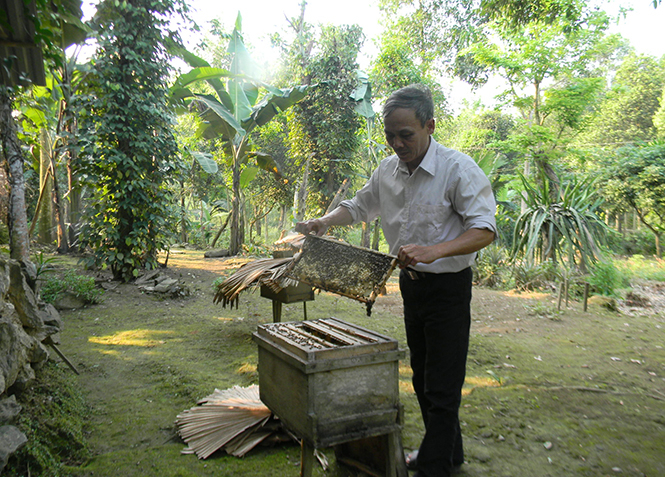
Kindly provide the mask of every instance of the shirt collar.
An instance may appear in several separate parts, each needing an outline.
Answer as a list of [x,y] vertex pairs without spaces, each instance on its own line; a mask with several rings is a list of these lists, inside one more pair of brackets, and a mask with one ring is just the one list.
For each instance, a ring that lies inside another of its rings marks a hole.
[[[430,136],[430,144],[426,153],[423,159],[416,170],[419,168],[422,169],[429,174],[433,176],[435,172],[435,155],[436,147],[438,144],[432,136]],[[400,171],[408,175],[409,173],[407,165],[403,162],[397,158],[397,163],[393,172],[393,175],[396,175],[398,171]]]

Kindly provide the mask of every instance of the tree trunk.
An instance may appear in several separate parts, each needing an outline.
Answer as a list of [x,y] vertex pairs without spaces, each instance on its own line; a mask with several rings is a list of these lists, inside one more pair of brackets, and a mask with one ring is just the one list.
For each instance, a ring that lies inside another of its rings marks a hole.
[[243,240],[241,228],[240,193],[240,172],[239,167],[234,167],[232,181],[232,196],[231,219],[230,223],[231,227],[231,233],[229,250],[231,255],[237,255],[241,249]]
[[25,184],[23,172],[24,159],[18,139],[16,125],[12,116],[12,100],[5,86],[0,86],[0,132],[4,154],[6,161],[7,172],[10,188],[8,219],[10,242],[10,258],[22,261],[29,261],[29,239],[25,199]]
[[[66,230],[64,209],[61,198],[59,183],[57,179],[56,164],[54,154],[50,154],[50,164],[53,188],[52,189],[52,195],[53,209],[55,213],[55,218],[57,226],[57,251],[61,254],[65,254],[69,252],[69,244]],[[57,153],[59,157],[61,155]]]
[[295,206],[296,209],[294,218],[297,223],[303,220],[306,212],[307,186],[308,184],[309,167],[311,158],[308,158],[303,172],[303,177],[300,186],[296,191]]
[[660,237],[659,234],[655,233],[654,232],[655,238],[656,254],[656,258],[660,258],[662,257],[660,241]]
[[48,131],[44,128],[40,128],[40,200],[38,202],[38,209],[35,213],[35,217],[38,225],[37,232],[38,242],[42,244],[51,244],[53,241],[53,218],[52,201],[50,197],[52,189],[52,178],[50,174],[51,163],[50,159],[51,153],[51,144],[48,135]]
[[342,183],[336,193],[329,205],[326,211],[326,214],[333,211],[339,204],[343,201],[346,194],[347,193],[351,183],[349,178],[346,178]]
[[361,247],[369,248],[370,244],[371,223],[362,222]]
[[187,214],[185,198],[185,194],[184,181],[180,181],[181,191],[181,195],[180,212],[181,216],[180,225],[180,237],[182,245],[187,243]]
[[373,233],[372,246],[371,248],[378,251],[379,247],[380,235],[380,218],[376,218],[374,222],[374,228]]

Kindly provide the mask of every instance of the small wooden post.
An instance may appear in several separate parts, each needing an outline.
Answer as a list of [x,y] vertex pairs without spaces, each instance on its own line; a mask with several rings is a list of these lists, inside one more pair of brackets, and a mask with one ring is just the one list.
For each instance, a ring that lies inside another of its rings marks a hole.
[[273,323],[277,323],[281,322],[282,308],[282,302],[278,300],[274,299],[272,301]]
[[584,291],[583,306],[583,311],[587,313],[588,298],[590,286],[589,283],[585,283]]
[[300,477],[311,477],[313,469],[314,463],[314,447],[303,438],[301,441],[301,468]]
[[566,278],[565,281],[565,300],[566,308],[568,308],[569,292],[569,279]]
[[558,293],[558,298],[557,311],[560,311],[561,309],[561,305],[563,294],[564,283],[562,282],[560,285]]

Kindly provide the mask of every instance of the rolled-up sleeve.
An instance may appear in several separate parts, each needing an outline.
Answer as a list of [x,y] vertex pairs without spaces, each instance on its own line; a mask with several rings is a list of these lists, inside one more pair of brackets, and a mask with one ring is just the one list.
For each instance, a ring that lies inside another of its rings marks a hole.
[[460,174],[459,182],[456,188],[454,207],[456,211],[463,219],[463,227],[465,231],[473,228],[482,229],[488,229],[497,235],[496,218],[496,204],[489,180],[479,167],[469,167]]

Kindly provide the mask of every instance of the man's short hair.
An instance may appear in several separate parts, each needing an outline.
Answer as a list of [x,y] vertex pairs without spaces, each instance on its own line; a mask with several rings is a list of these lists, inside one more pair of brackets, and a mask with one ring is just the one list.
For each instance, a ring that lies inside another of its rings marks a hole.
[[413,84],[397,90],[390,95],[383,107],[382,114],[383,119],[390,115],[395,109],[409,109],[414,110],[416,118],[421,122],[421,126],[425,126],[426,122],[434,117],[434,109],[432,97],[430,90],[425,85],[419,84]]

